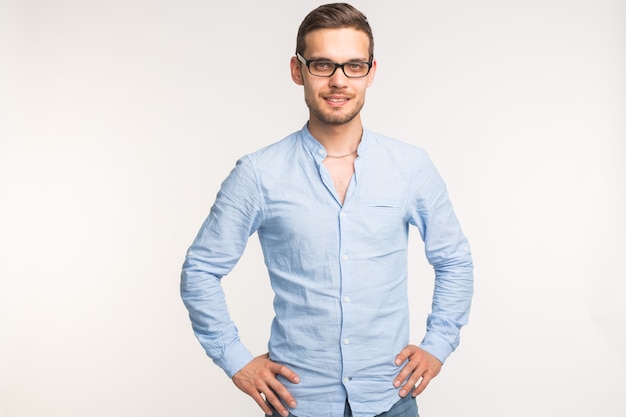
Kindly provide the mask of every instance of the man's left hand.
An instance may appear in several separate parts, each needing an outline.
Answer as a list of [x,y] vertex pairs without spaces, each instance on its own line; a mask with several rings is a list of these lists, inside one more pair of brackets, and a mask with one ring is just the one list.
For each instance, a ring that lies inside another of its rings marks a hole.
[[[441,370],[442,364],[439,360],[429,353],[414,345],[407,345],[397,356],[395,362],[396,366],[401,366],[408,358],[408,361],[402,369],[394,381],[394,385],[396,388],[401,386],[404,381],[407,381],[400,390],[399,395],[403,398],[412,391],[412,396],[415,397],[425,390],[429,383]],[[415,386],[419,380],[419,385]]]

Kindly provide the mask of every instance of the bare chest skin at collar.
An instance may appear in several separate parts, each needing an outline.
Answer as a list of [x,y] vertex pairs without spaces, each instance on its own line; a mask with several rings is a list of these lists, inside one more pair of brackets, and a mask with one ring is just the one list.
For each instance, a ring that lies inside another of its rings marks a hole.
[[326,158],[323,163],[329,172],[334,184],[336,193],[342,205],[344,202],[349,184],[354,173],[354,160],[356,159],[356,155],[350,155],[343,158]]

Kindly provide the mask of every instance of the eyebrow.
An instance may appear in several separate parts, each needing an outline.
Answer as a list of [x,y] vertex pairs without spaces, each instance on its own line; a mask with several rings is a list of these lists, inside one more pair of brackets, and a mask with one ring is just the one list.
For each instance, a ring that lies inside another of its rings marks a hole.
[[[310,61],[326,61],[335,63],[336,61],[333,60],[329,58],[323,57],[312,57],[307,59]],[[343,62],[343,63],[356,62],[369,62],[369,60],[365,58],[352,58],[348,60]]]

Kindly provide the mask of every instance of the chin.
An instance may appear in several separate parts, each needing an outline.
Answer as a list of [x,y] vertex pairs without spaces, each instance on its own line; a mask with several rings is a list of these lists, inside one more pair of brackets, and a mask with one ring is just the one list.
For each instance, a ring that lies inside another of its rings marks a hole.
[[311,109],[313,115],[319,120],[324,123],[329,125],[333,125],[337,126],[346,124],[352,121],[359,113],[359,111],[352,112],[348,113],[342,113],[340,114],[336,112],[322,112],[317,109]]

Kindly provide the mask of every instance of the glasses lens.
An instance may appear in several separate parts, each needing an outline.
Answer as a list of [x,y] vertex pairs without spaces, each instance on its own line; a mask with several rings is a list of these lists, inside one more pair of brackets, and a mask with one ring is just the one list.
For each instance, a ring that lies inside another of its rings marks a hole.
[[344,66],[344,71],[347,76],[352,77],[362,77],[366,75],[369,71],[369,64],[365,62],[353,62],[351,63],[346,63]]
[[334,63],[327,61],[311,61],[309,67],[310,72],[314,75],[321,76],[330,76],[334,72],[335,68]]
[[[330,61],[309,61],[309,70],[312,75],[324,77],[329,77],[333,75],[338,65]],[[343,70],[346,76],[353,78],[357,78],[366,76],[369,73],[370,67],[369,63],[365,62],[351,62],[343,65]]]

